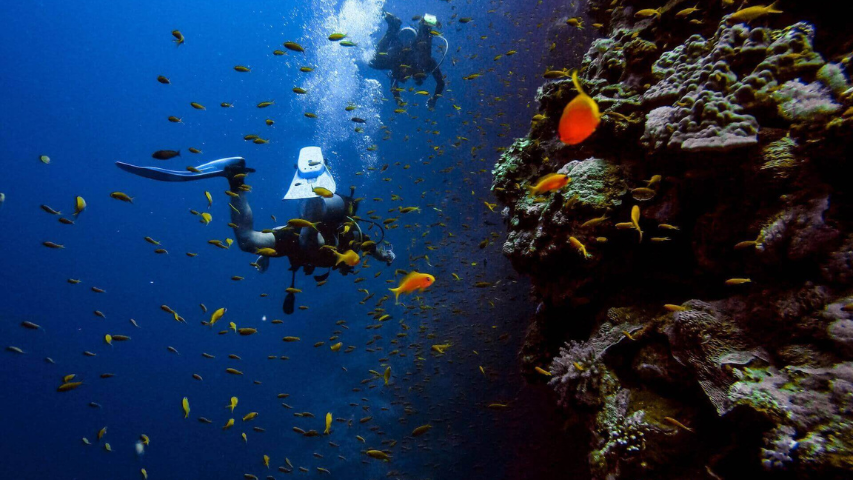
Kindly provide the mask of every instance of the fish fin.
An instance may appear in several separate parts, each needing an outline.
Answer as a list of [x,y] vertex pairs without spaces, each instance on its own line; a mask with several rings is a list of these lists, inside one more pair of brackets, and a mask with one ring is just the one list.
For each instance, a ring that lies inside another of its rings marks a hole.
[[396,288],[390,288],[389,290],[395,294],[395,304],[399,304],[399,301],[400,287]]
[[767,13],[770,14],[779,14],[784,13],[780,10],[777,10],[777,8],[778,0],[775,0],[771,5],[767,7]]
[[577,78],[577,71],[576,69],[571,71],[572,79],[573,83],[575,87],[580,95],[585,95],[584,91],[583,91]]

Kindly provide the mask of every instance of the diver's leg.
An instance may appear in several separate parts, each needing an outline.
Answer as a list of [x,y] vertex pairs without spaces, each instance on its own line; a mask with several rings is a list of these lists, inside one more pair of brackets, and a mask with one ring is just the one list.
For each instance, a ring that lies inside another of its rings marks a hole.
[[231,212],[231,222],[236,225],[233,229],[235,235],[240,249],[247,252],[256,253],[258,249],[265,248],[275,248],[276,243],[275,236],[271,233],[258,232],[254,230],[253,221],[253,213],[247,198],[248,193],[240,188],[244,183],[242,178],[234,178],[233,175],[228,178],[229,181],[230,191],[237,193],[237,197],[230,197],[229,208]]
[[255,170],[245,166],[245,160],[241,157],[230,157],[217,160],[192,168],[192,170],[171,170],[158,167],[140,166],[131,165],[123,162],[116,162],[117,167],[135,175],[155,180],[173,182],[189,181],[200,180],[215,177],[229,177],[237,173],[255,172]]
[[[316,198],[307,199],[300,201],[299,210],[301,218],[313,223],[321,221],[325,211],[325,203],[323,197],[314,197]],[[299,233],[299,244],[301,249],[307,251],[313,251],[325,245],[325,240],[318,230],[308,227],[303,227]]]
[[377,44],[374,57],[368,64],[372,68],[382,70],[386,70],[392,67],[394,55],[389,54],[390,50],[399,44],[399,40],[398,36],[400,31],[401,24],[401,20],[392,14],[386,12],[385,20],[388,24],[388,29],[384,35]]

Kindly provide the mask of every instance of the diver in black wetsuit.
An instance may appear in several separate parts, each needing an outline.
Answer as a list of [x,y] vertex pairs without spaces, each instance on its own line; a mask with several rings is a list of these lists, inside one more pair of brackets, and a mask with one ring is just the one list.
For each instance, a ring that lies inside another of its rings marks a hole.
[[445,84],[440,68],[441,61],[437,61],[432,57],[433,41],[432,31],[437,24],[435,17],[427,14],[419,21],[417,31],[409,27],[402,30],[409,30],[405,36],[401,34],[401,20],[392,14],[386,12],[385,19],[388,24],[388,29],[377,45],[375,57],[368,63],[370,67],[379,70],[389,70],[392,81],[391,90],[397,103],[401,102],[399,85],[406,82],[409,78],[413,78],[418,86],[422,85],[425,79],[431,74],[436,82],[434,93],[427,102],[428,108],[434,108],[437,100],[442,94]]
[[[248,189],[244,183],[245,174],[254,172],[241,157],[231,157],[214,161],[194,168],[190,171],[175,171],[152,167],[142,167],[116,162],[118,167],[133,174],[156,180],[176,182],[197,180],[215,177],[225,177],[229,183],[229,191],[235,194],[230,200],[231,220],[237,243],[241,250],[257,254],[260,249],[274,249],[275,255],[260,255],[255,264],[260,272],[266,271],[271,256],[289,258],[293,274],[291,288],[295,280],[295,272],[302,268],[309,275],[317,268],[330,268],[329,273],[316,277],[317,281],[325,279],[334,268],[344,274],[350,273],[354,268],[338,262],[334,250],[324,246],[333,246],[340,253],[350,250],[372,256],[389,265],[395,258],[391,245],[384,241],[384,231],[381,226],[372,221],[354,218],[358,203],[352,198],[353,190],[348,197],[335,194],[328,198],[317,196],[300,200],[299,210],[301,219],[317,224],[317,228],[305,227],[298,229],[288,226],[265,231],[255,231],[253,221],[253,213],[247,198]],[[378,227],[383,235],[375,242],[360,228],[359,222],[368,222]],[[285,313],[293,313],[293,295],[289,293],[284,306]],[[324,175],[328,173],[324,166]]]

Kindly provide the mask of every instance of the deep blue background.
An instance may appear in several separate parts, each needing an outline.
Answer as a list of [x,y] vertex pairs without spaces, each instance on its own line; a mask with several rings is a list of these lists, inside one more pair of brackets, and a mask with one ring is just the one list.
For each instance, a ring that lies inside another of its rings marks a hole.
[[[319,42],[330,33],[305,30],[317,3],[284,1],[225,2],[91,1],[6,2],[0,8],[0,38],[5,66],[0,73],[0,189],[7,197],[0,210],[0,339],[25,350],[25,356],[2,351],[0,402],[3,412],[0,478],[96,479],[137,478],[143,466],[152,478],[242,478],[242,473],[283,476],[274,469],[288,458],[297,466],[330,468],[335,478],[382,478],[392,469],[409,478],[563,478],[570,446],[556,442],[559,426],[549,419],[545,387],[530,388],[518,377],[515,356],[530,311],[525,284],[516,280],[500,254],[500,216],[486,209],[491,168],[501,148],[526,132],[535,109],[534,94],[544,67],[576,66],[585,47],[581,37],[549,53],[547,46],[557,38],[574,37],[561,20],[575,13],[561,2],[388,2],[385,8],[406,20],[426,10],[439,15],[452,49],[442,67],[449,87],[435,112],[426,111],[423,98],[407,93],[409,115],[393,115],[393,102],[378,102],[379,115],[392,137],[379,143],[378,164],[392,164],[387,172],[358,175],[370,155],[346,138],[336,138],[339,148],[328,152],[341,190],[353,184],[365,198],[360,215],[373,208],[384,217],[393,206],[421,206],[422,212],[405,215],[388,235],[399,257],[390,269],[371,261],[362,284],[334,273],[322,288],[300,273],[298,304],[311,307],[286,318],[280,308],[289,277],[285,260],[274,260],[269,272],[259,276],[249,264],[255,258],[235,248],[220,251],[206,241],[231,237],[224,179],[169,185],[133,177],[113,167],[114,160],[179,168],[227,156],[244,156],[259,172],[249,178],[257,229],[273,227],[296,215],[281,199],[299,149],[321,136],[290,89],[305,79],[298,66],[312,63],[312,55],[275,57],[270,53],[285,41]],[[439,278],[422,303],[433,308],[419,313],[385,303],[393,318],[380,330],[365,330],[371,310],[397,269],[429,271]],[[198,305],[229,308],[222,322],[259,328],[255,336],[220,335],[198,323],[209,318]],[[392,386],[367,389],[368,369],[385,370],[380,360],[397,347],[407,357],[391,356]],[[352,427],[335,422],[330,438],[301,438],[290,427],[321,430],[325,412],[355,421]],[[70,216],[76,194],[89,204],[74,226],[63,225],[38,207],[44,203]],[[367,459],[360,451],[391,439],[400,441],[390,464]],[[339,319],[348,321],[340,340],[358,348],[351,354],[329,352],[328,341]],[[205,189],[214,194],[213,222],[205,227],[188,210],[206,211]],[[85,383],[76,392],[56,393],[63,375],[74,373]],[[224,407],[231,396],[239,396],[235,427],[225,433],[220,428],[231,415]],[[165,163],[149,158],[158,149],[182,149],[182,156]],[[136,457],[133,446],[141,432],[152,438],[145,456]],[[403,438],[424,422],[436,427],[416,442]],[[104,425],[113,451],[107,454],[94,437]],[[429,353],[431,343],[454,343],[445,357]],[[248,132],[272,139],[269,145],[255,145],[241,139]],[[156,256],[144,236],[157,238],[170,254]],[[105,333],[131,335],[132,341],[105,345]],[[188,320],[180,325],[159,308],[166,303]],[[365,352],[365,342],[377,333],[383,351]],[[362,67],[361,74],[380,79],[385,97],[389,81],[381,74]],[[108,197],[116,189],[135,197],[132,205]],[[501,412],[484,409],[491,402],[509,402],[514,408]],[[467,25],[446,21],[455,13],[476,19]],[[182,31],[187,42],[176,49],[170,31]],[[21,329],[23,319],[43,325],[44,332]],[[193,411],[185,421],[180,399],[187,396]],[[494,288],[474,289],[474,281],[501,282]],[[283,408],[277,393],[288,393],[293,410]],[[273,98],[277,105],[261,111],[253,105]],[[261,414],[246,425],[239,418],[251,410]],[[377,293],[365,305],[358,287]],[[66,245],[62,251],[41,246],[47,240]],[[301,336],[301,343],[282,343],[283,335]],[[295,418],[292,412],[314,412],[315,419]],[[252,66],[251,74],[234,72],[236,64]],[[334,85],[308,95],[335,95]],[[269,473],[261,466],[264,453],[272,457]],[[477,71],[484,76],[470,83],[461,78]],[[229,366],[243,370],[245,377],[225,374]],[[183,117],[183,125],[166,122],[168,115]],[[340,111],[340,123],[348,125],[351,113]],[[157,83],[158,74],[171,78],[171,86]],[[409,402],[415,413],[405,416],[402,402]],[[492,60],[512,48],[520,54]],[[207,111],[192,110],[192,101],[206,105]],[[288,355],[290,360],[268,360],[267,355]],[[40,154],[53,159],[49,166],[37,161]],[[198,423],[199,415],[212,419],[213,426]],[[487,237],[494,241],[483,250],[477,245]],[[219,102],[234,102],[234,109],[219,108]],[[368,430],[378,424],[384,436]]]

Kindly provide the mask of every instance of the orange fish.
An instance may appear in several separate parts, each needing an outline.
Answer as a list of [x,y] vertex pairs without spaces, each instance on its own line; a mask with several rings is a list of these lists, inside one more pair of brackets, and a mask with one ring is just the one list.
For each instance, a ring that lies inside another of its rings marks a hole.
[[535,185],[527,187],[530,192],[530,194],[536,196],[554,190],[559,189],[567,185],[572,180],[568,176],[563,174],[552,173],[544,176],[537,181]]
[[398,301],[400,293],[410,293],[416,290],[422,291],[433,284],[435,280],[435,277],[429,274],[420,273],[416,271],[412,271],[402,279],[398,287],[390,289],[389,290],[395,294],[395,302],[399,303]]
[[575,145],[579,144],[589,137],[596,129],[600,122],[600,114],[598,106],[595,101],[583,92],[577,79],[577,71],[572,71],[572,77],[573,83],[578,91],[578,95],[568,103],[563,112],[559,123],[558,132],[562,142],[569,145]]

